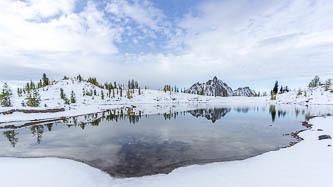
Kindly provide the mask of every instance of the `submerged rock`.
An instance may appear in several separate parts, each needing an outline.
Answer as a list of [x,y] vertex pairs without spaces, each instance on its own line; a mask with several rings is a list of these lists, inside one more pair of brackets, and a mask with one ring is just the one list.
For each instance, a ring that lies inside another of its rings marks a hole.
[[331,139],[331,136],[329,135],[321,135],[317,138],[320,140],[327,139]]

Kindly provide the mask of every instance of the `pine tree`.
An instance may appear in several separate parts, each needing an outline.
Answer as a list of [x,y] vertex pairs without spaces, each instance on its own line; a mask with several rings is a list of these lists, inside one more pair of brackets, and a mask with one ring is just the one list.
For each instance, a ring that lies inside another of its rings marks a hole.
[[82,80],[82,78],[80,74],[77,76],[77,79],[80,83]]
[[65,104],[70,104],[70,100],[66,97],[66,94],[65,94],[63,89],[61,87],[60,90],[60,98],[63,99]]
[[42,81],[41,79],[37,85],[37,88],[39,88],[43,87]]
[[71,92],[71,98],[70,96],[71,103],[76,103],[76,99],[74,91]]
[[319,76],[316,75],[314,79],[310,81],[312,82],[309,83],[309,87],[316,87],[320,85],[320,80]]
[[112,96],[114,99],[115,96],[115,92],[113,88],[112,90]]
[[275,96],[278,92],[278,90],[279,84],[278,86],[278,81],[276,81],[274,87],[272,91]]
[[122,88],[120,86],[120,97],[122,97]]
[[328,79],[325,83],[325,91],[328,91],[331,86],[331,79]]
[[42,86],[44,87],[49,85],[49,80],[46,74],[44,73],[42,77],[43,82],[42,80]]
[[35,89],[29,92],[28,93],[26,105],[32,107],[38,107],[40,103],[40,96],[38,90]]
[[130,99],[132,98],[131,92],[128,88],[127,93],[127,98]]
[[4,83],[2,91],[0,94],[0,105],[6,107],[12,106],[11,105],[11,98],[12,92],[7,83]]
[[101,92],[101,99],[104,100],[104,93],[102,89]]
[[140,86],[138,90],[138,95],[141,95],[141,91]]
[[66,97],[64,93],[64,92],[63,88],[60,88],[60,98],[63,99]]
[[204,90],[203,87],[200,91],[199,95],[204,95]]

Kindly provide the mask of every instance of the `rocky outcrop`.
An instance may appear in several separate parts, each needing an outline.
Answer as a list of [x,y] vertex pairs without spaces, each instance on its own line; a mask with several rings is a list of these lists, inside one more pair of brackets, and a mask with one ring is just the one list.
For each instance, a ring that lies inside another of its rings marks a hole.
[[244,88],[239,88],[235,90],[234,89],[233,96],[243,96],[252,97],[256,95],[256,92],[248,87],[242,87]]

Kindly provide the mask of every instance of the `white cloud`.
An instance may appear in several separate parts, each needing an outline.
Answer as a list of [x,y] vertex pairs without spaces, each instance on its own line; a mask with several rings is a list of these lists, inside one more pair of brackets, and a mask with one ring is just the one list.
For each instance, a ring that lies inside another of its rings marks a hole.
[[[73,13],[74,1],[59,1],[56,7],[52,7],[54,1],[41,1],[29,1],[25,2],[4,0],[0,4],[1,9],[0,14],[0,55],[0,67],[9,64],[19,67],[33,68],[50,71],[61,72],[70,72],[76,69],[89,69],[93,63],[98,62],[100,58],[118,53],[118,50],[114,42],[120,39],[121,32],[121,28],[115,26],[104,19],[103,12],[97,10],[95,4],[90,1],[81,13]],[[41,20],[46,16],[53,16],[57,14],[57,18],[41,22],[31,21],[32,15],[37,17]],[[92,56],[96,61],[87,62]],[[49,7],[44,11],[44,6]]]
[[[21,1],[1,0],[0,5],[0,68],[13,66],[64,73],[81,73],[87,75],[97,76],[102,79],[125,81],[129,78],[134,78],[156,88],[166,83],[182,85],[210,78],[215,75],[232,82],[271,81],[275,79],[282,79],[286,80],[308,78],[316,74],[328,76],[328,69],[333,69],[333,18],[331,14],[333,10],[333,2],[328,0],[316,1],[301,0],[289,1],[249,1],[245,0],[237,1],[203,1],[188,14],[178,19],[176,23],[171,24],[166,17],[162,10],[155,8],[152,2],[144,0],[140,1],[136,0],[130,2],[123,0],[106,1],[107,7],[97,9],[94,1],[88,1],[82,12],[74,13],[75,1],[36,1]],[[118,49],[116,43],[133,36],[133,45],[143,42],[153,48],[158,47],[159,43],[154,41],[160,39],[158,33],[162,33],[170,39],[166,46],[170,50],[157,53],[146,53],[128,54]],[[150,41],[143,41],[149,37]]]
[[120,19],[127,21],[130,19],[135,21],[138,25],[145,26],[155,31],[162,31],[166,29],[164,26],[165,22],[163,22],[165,18],[165,17],[162,11],[154,7],[149,1],[145,0],[142,1],[136,0],[131,3],[129,1],[123,0],[113,0],[107,4],[106,10],[110,13],[114,14],[119,21],[120,21]]

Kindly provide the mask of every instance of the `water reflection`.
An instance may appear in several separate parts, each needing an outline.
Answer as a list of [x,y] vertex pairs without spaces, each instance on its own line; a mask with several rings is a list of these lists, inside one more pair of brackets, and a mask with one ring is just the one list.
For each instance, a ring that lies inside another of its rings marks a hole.
[[[80,116],[56,119],[44,121],[36,122],[29,122],[19,126],[12,125],[0,127],[0,129],[19,129],[25,127],[30,127],[30,131],[32,136],[36,138],[36,143],[40,145],[44,131],[44,126],[51,133],[53,126],[58,124],[65,125],[69,128],[74,127],[78,127],[84,130],[87,125],[94,126],[99,126],[101,122],[105,121],[110,122],[116,122],[126,120],[131,124],[135,124],[139,122],[142,117],[148,118],[150,115],[142,115],[141,111],[136,112],[138,113],[133,112],[132,108],[128,108],[127,110],[109,110],[104,112],[91,114]],[[168,120],[175,119],[180,115],[190,114],[196,118],[201,117],[205,118],[213,123],[221,119],[227,115],[232,109],[232,107],[224,107],[222,108],[208,108],[185,111],[177,112],[173,112],[163,113],[164,120]],[[272,122],[274,123],[276,119],[276,115],[279,118],[285,117],[289,111],[280,109],[277,110],[275,105],[270,105],[268,110],[271,117]],[[3,132],[3,134],[14,148],[18,142],[18,138],[16,137],[19,133],[15,130],[8,130]],[[261,111],[259,107],[251,107],[253,108],[247,106],[241,107],[238,106],[233,108],[235,112],[242,113],[248,113],[249,111],[261,112],[266,111],[264,106]],[[297,119],[300,113],[307,118],[310,116],[310,113],[305,114],[306,110],[296,108],[294,113]]]
[[[225,116],[227,113],[231,111],[231,108],[215,108],[211,109],[201,109],[189,111],[189,113],[195,117],[204,117],[208,120],[210,120],[214,123],[218,120]],[[242,110],[238,111],[241,112],[242,112]]]
[[130,108],[119,110],[109,110],[105,112],[73,117],[31,122],[20,124],[11,124],[0,127],[3,135],[0,141],[0,156],[17,156],[22,157],[45,156],[55,156],[81,160],[93,166],[101,169],[115,176],[127,177],[148,175],[158,173],[166,173],[178,167],[196,163],[242,159],[286,146],[291,142],[296,140],[290,136],[282,136],[306,128],[300,125],[305,118],[311,115],[320,115],[332,112],[332,108],[316,109],[304,107],[289,107],[271,105],[265,106],[228,106],[199,108],[187,111],[176,111],[171,107],[169,111],[154,115],[145,115],[140,111]]

